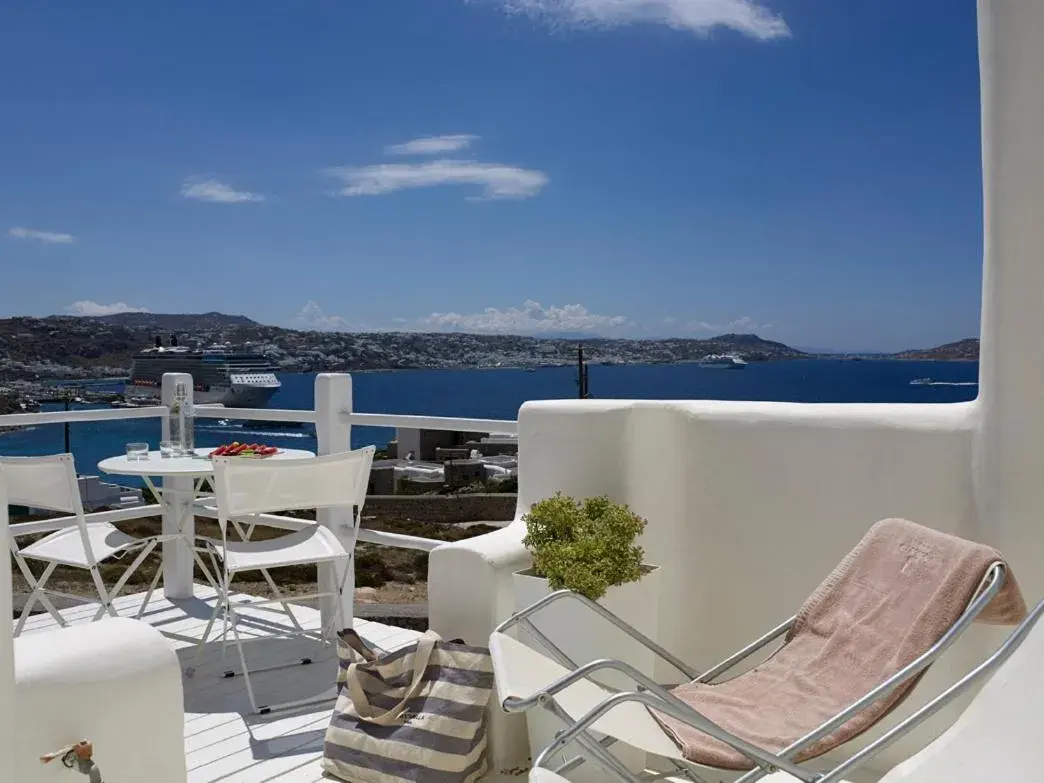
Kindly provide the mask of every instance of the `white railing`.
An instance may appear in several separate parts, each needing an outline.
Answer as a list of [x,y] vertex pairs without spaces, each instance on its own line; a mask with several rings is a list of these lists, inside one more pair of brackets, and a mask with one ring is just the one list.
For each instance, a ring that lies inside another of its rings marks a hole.
[[137,408],[72,410],[0,415],[0,427],[16,427],[66,423],[155,418],[168,416],[169,409],[163,405]]
[[341,414],[350,424],[372,427],[423,429],[448,431],[501,433],[508,434],[517,434],[517,420],[503,420],[437,417],[410,415],[360,413],[342,409]]
[[[320,453],[340,452],[350,447],[351,426],[517,434],[517,420],[507,420],[368,413],[355,412],[351,407],[351,375],[327,375],[317,379],[317,405],[315,410],[227,408],[221,405],[206,404],[194,406],[196,418],[276,421],[315,424]],[[160,418],[165,438],[168,433],[169,403],[149,407],[109,409],[88,409],[0,415],[0,428],[70,423]],[[440,540],[361,528],[357,540],[380,545],[430,552],[444,542]],[[154,504],[88,514],[88,521],[107,522],[125,521],[156,516],[164,512],[162,505]],[[76,524],[75,517],[65,516],[10,525],[13,535],[53,532]],[[306,523],[289,517],[267,514],[257,520],[266,525],[291,530],[299,529]],[[163,377],[162,400],[172,401],[174,384],[185,379],[188,390],[194,388],[190,377],[171,373]],[[193,514],[206,518],[216,518],[216,510],[198,504]],[[330,395],[320,394],[323,379],[329,382]],[[4,444],[0,439],[0,453]]]

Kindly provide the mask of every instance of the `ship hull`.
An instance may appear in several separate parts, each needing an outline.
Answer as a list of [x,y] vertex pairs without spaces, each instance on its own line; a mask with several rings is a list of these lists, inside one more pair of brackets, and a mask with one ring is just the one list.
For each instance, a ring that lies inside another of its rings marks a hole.
[[[232,408],[264,408],[280,387],[266,386],[243,386],[241,387],[212,389],[205,391],[194,391],[193,399],[196,404],[219,404]],[[131,387],[126,390],[125,395],[128,401],[139,400],[158,401],[160,397],[159,390],[147,387]]]

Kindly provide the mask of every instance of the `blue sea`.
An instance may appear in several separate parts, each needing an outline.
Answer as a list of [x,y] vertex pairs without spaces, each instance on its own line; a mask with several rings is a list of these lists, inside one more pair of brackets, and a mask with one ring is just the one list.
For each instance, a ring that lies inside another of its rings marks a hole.
[[[814,359],[750,364],[742,371],[701,368],[697,364],[667,365],[593,366],[589,367],[589,391],[594,398],[755,400],[804,402],[937,403],[965,401],[977,396],[977,362],[920,362],[877,360]],[[354,408],[361,412],[503,419],[515,419],[520,405],[527,400],[575,398],[577,393],[575,367],[526,370],[512,369],[367,372],[353,375]],[[70,424],[70,444],[79,473],[92,474],[101,458],[123,453],[127,442],[145,441],[157,449],[160,431],[159,419]],[[265,443],[281,447],[315,449],[314,427],[305,424],[300,430],[264,429],[264,424],[206,419],[197,421],[197,446],[214,446],[234,440]],[[61,452],[64,447],[63,425],[54,424],[0,434],[0,455],[37,455]],[[314,405],[314,375],[283,374],[282,387],[269,404],[272,408],[311,409]],[[383,447],[395,434],[388,428],[353,428],[353,448],[373,443]],[[940,385],[910,385],[911,380],[929,376]]]

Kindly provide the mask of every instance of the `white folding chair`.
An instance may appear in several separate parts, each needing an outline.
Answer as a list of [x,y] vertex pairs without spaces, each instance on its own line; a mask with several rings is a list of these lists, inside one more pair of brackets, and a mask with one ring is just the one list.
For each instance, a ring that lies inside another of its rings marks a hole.
[[[337,631],[352,620],[341,616],[340,608],[365,498],[369,473],[375,449],[371,446],[358,450],[312,458],[274,461],[215,458],[215,495],[221,540],[202,539],[216,560],[220,560],[218,600],[197,648],[196,659],[202,654],[218,615],[223,613],[222,648],[224,652],[229,628],[238,652],[245,685],[253,712],[260,714],[325,700],[326,696],[259,706],[251,682],[243,643],[275,636],[312,636],[322,645],[328,637],[326,628],[306,632],[292,612],[291,603],[336,595],[339,611],[328,622]],[[275,539],[252,541],[239,522],[245,517],[271,512],[344,507],[352,516],[350,533],[345,544],[333,531],[318,523],[302,521],[302,529]],[[308,564],[334,564],[336,592],[320,591],[304,595],[284,596],[270,575],[269,569]],[[262,608],[278,611],[280,606],[293,627],[281,627],[278,633],[242,638],[238,625],[244,607],[252,611]],[[260,571],[275,597],[238,606],[230,600],[232,578],[245,571]],[[310,657],[294,662],[254,668],[254,673],[310,663]],[[228,540],[230,523],[243,540]],[[236,676],[235,671],[226,671],[224,677]],[[185,673],[194,676],[194,666]]]
[[[48,596],[53,595],[83,601],[83,597],[51,589],[46,585],[59,565],[89,570],[101,603],[92,620],[117,614],[113,603],[129,579],[157,545],[155,538],[136,538],[124,533],[108,522],[88,521],[83,510],[73,458],[71,453],[38,457],[0,457],[0,480],[5,484],[9,503],[68,513],[75,517],[75,526],[63,527],[20,549],[16,540],[17,534],[9,535],[10,547],[15,561],[31,590],[14,631],[16,637],[21,632],[36,603],[42,604],[60,626],[65,627],[67,623]],[[141,550],[111,590],[106,589],[98,564],[111,557],[119,558],[136,549]],[[35,578],[25,559],[42,561],[47,565],[39,578]],[[138,611],[138,616],[143,614],[156,580]]]

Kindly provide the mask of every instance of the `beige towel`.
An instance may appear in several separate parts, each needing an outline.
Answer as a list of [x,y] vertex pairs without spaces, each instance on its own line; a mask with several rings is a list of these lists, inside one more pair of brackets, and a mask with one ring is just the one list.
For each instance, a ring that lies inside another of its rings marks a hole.
[[[925,652],[953,625],[977,591],[991,563],[1004,560],[995,549],[898,519],[879,521],[802,606],[783,646],[761,666],[717,685],[685,684],[673,689],[675,695],[714,722],[758,747],[777,753],[836,714]],[[686,724],[653,711],[657,719],[692,762],[723,769],[744,770],[755,766],[746,756]],[[796,757],[796,761],[817,757],[866,731],[903,701],[920,678],[915,676]],[[1010,569],[1002,590],[979,616],[979,621],[1014,625],[1026,616],[1026,605]]]

